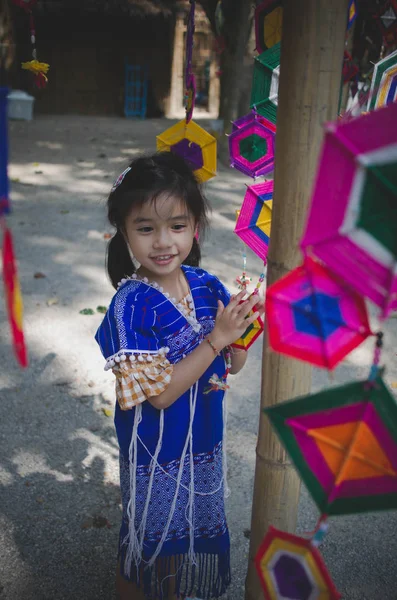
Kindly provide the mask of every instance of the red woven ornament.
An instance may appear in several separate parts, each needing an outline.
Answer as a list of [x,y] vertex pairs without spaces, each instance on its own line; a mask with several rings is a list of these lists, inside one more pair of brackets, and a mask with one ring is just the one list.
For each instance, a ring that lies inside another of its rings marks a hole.
[[359,69],[349,52],[345,51],[344,53],[342,74],[343,76],[343,82],[346,83],[355,77],[359,71]]

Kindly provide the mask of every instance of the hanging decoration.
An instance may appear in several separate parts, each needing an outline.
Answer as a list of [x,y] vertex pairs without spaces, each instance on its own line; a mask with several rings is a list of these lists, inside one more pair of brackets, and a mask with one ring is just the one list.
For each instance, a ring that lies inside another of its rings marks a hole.
[[255,559],[255,564],[262,586],[264,594],[266,600],[308,600],[312,599],[337,600],[341,598],[331,578],[320,553],[312,540],[281,531],[271,526],[259,549]]
[[274,129],[267,127],[255,117],[245,125],[239,127],[235,127],[229,137],[229,147],[231,166],[254,178],[261,175],[265,174],[274,169],[275,135]]
[[21,366],[26,367],[28,362],[23,330],[22,316],[23,310],[22,301],[13,246],[12,234],[6,223],[6,218],[10,211],[8,169],[8,126],[7,111],[8,87],[4,86],[3,78],[13,62],[13,47],[11,33],[11,24],[7,6],[5,6],[5,14],[2,14],[2,22],[0,56],[0,72],[3,77],[0,83],[0,228],[2,235],[2,249],[1,253],[2,274],[4,289],[4,295],[14,350],[18,361]]
[[186,162],[190,165],[200,182],[205,182],[216,175],[216,162],[217,158],[216,149],[216,139],[198,125],[193,120],[188,123],[183,119],[156,137],[157,151],[170,151],[184,158]]
[[[263,332],[264,330],[264,324],[262,318],[258,317],[246,330],[242,336],[237,340],[231,344],[232,348],[243,350],[247,351]],[[252,312],[251,313],[247,316],[251,316]]]
[[355,77],[359,71],[359,69],[357,65],[353,59],[350,53],[345,50],[344,52],[343,63],[342,73],[343,83],[346,83]]
[[5,297],[8,315],[12,336],[15,353],[19,363],[22,367],[26,367],[28,362],[23,330],[23,305],[19,282],[11,232],[6,226],[3,217],[3,227],[2,267]]
[[33,13],[33,9],[37,3],[37,0],[11,0],[14,4],[24,9],[29,16],[30,37],[32,46],[32,60],[23,62],[22,65],[22,69],[30,71],[34,76],[34,82],[38,88],[44,88],[48,82],[47,73],[49,69],[49,64],[44,62],[37,61],[36,38],[36,33]]
[[264,0],[255,8],[255,27],[256,49],[258,53],[262,53],[281,41],[282,29],[282,21],[283,15],[282,0]]
[[344,282],[330,272],[324,267],[307,256],[303,264],[276,282],[267,289],[266,304],[267,323],[270,347],[275,351],[331,370],[368,337],[371,333],[365,302],[361,296],[346,286]]
[[274,181],[266,181],[248,187],[244,199],[237,221],[236,226],[234,231],[249,248],[261,259],[266,262],[270,237],[273,194]]
[[321,260],[337,275],[359,293],[372,301],[382,309],[382,317],[386,318],[397,305],[397,103],[391,103],[387,107],[363,115],[350,121],[328,125],[324,139],[314,191],[305,232],[301,241],[301,246],[304,252],[310,251]]
[[185,75],[184,79],[185,85],[185,100],[186,122],[188,124],[192,117],[195,104],[196,90],[196,84],[195,77],[192,71],[192,61],[195,26],[195,0],[190,0],[190,8],[188,16],[186,38],[185,63]]
[[195,104],[196,90],[196,84],[195,77],[193,73],[191,73],[187,81],[186,90],[186,101],[185,105],[186,117],[186,123],[188,124],[191,120]]
[[348,12],[348,16],[347,29],[349,31],[357,17],[357,11],[356,0],[349,0]]
[[369,95],[367,110],[373,110],[397,101],[397,50],[396,50],[375,64]]
[[385,0],[377,10],[374,16],[384,42],[386,46],[391,46],[397,42],[397,0]]
[[256,121],[262,124],[266,127],[272,132],[276,133],[276,124],[270,121],[261,115],[253,108],[249,113],[239,118],[232,122],[232,131],[239,129],[255,121]]
[[322,515],[336,515],[397,508],[397,403],[378,374],[372,381],[363,381],[351,383],[265,409],[267,415]]
[[254,108],[261,115],[265,117],[273,123],[276,123],[278,99],[278,92],[280,65],[281,43],[279,42],[255,58],[250,108]]

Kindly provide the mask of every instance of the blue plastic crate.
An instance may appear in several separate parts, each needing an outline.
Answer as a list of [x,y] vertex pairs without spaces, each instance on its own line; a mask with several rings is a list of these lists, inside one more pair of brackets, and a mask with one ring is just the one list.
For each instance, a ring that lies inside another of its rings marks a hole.
[[142,119],[146,118],[147,104],[148,70],[146,66],[138,65],[131,65],[126,62],[125,69],[125,94],[124,113],[126,117],[137,117]]

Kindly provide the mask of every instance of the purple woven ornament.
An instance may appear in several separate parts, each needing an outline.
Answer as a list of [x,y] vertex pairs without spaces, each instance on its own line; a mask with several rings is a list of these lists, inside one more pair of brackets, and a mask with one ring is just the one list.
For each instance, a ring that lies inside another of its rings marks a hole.
[[[254,114],[254,116],[248,115],[238,120],[234,123],[234,129],[229,137],[229,147],[231,166],[254,178],[267,173],[274,169],[275,144],[275,129],[273,125],[269,126],[259,121],[258,115]],[[246,125],[241,122],[246,118],[247,120]]]
[[256,121],[262,124],[267,127],[275,133],[276,131],[276,125],[261,115],[254,109],[252,109],[251,112],[236,120],[232,122],[232,132],[238,129],[240,129],[244,126],[254,121]]

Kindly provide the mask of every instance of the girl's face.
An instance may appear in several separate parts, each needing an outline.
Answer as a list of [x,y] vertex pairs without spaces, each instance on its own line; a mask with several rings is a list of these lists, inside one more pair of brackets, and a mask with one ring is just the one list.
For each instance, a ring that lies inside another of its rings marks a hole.
[[155,201],[144,203],[142,207],[132,209],[125,222],[126,236],[132,252],[137,261],[141,264],[140,272],[144,275],[153,276],[159,280],[163,277],[168,275],[180,267],[191,251],[195,230],[195,224],[193,216],[189,212],[184,202],[177,197],[161,195]]

